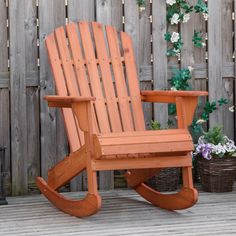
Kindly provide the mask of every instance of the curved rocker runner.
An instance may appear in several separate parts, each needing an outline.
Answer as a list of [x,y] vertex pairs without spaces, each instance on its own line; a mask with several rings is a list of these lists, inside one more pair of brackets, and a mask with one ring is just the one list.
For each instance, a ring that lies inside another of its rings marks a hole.
[[[129,185],[146,200],[159,207],[172,210],[189,208],[197,202],[197,192],[193,186],[191,167],[192,167],[191,152],[193,148],[192,140],[187,128],[191,123],[197,103],[198,96],[206,96],[208,92],[194,91],[140,91],[131,38],[126,32],[120,32],[121,45],[116,30],[111,26],[104,27],[96,22],[89,23],[85,22],[78,23],[71,23],[63,27],[58,28],[46,38],[46,45],[58,95],[45,97],[50,107],[58,107],[62,109],[70,146],[71,154],[49,170],[47,182],[40,177],[36,179],[37,185],[46,198],[58,208],[64,212],[74,216],[83,217],[96,213],[101,207],[101,198],[98,192],[97,171],[122,169],[127,170],[126,177]],[[142,102],[176,103],[179,128],[175,129],[152,131],[146,130],[142,106]],[[181,167],[183,176],[183,187],[179,193],[165,195],[150,188],[143,183],[157,173],[161,168]],[[87,172],[88,184],[88,192],[85,198],[81,200],[69,200],[56,191],[85,169]]]

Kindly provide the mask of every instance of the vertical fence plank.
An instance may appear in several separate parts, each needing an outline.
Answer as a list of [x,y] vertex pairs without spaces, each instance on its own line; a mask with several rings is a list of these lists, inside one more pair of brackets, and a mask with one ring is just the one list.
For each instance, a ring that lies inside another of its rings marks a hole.
[[[10,176],[11,172],[10,163],[10,116],[9,118],[10,113],[9,102],[9,89],[7,88],[0,88],[0,131],[1,129],[0,136],[0,144],[6,147],[5,159],[5,163],[4,170],[8,173],[4,180],[4,187],[5,193],[9,195],[11,192],[11,180]],[[4,74],[8,74],[8,51],[7,42],[8,38],[7,27],[7,7],[5,1],[0,1],[0,47],[1,51],[0,56],[0,80],[5,78],[1,77],[2,72]],[[8,82],[9,82],[9,77],[7,78]]]
[[[189,66],[193,67],[194,65],[194,48],[193,44],[192,39],[194,32],[194,14],[192,14],[190,20],[186,23],[181,23],[181,36],[182,34],[184,44],[181,53],[181,68],[186,68]],[[189,4],[194,5],[197,1],[195,0],[188,0]],[[194,88],[194,80],[190,81],[190,82],[193,88]]]
[[[222,20],[221,16],[222,10],[222,0],[208,0],[209,11],[208,28],[208,44],[209,48],[208,52],[208,74],[209,82],[208,80],[209,92],[209,100],[218,100],[223,97],[222,84],[222,30],[221,32],[222,26]],[[211,114],[210,119],[210,127],[214,126],[218,124],[223,124],[223,114],[222,109],[220,109]]]
[[25,1],[21,2],[16,0],[12,0],[9,2],[10,32],[10,77],[11,99],[11,143],[12,151],[11,149],[12,159],[12,191],[13,195],[26,194],[28,190],[27,177],[27,126],[26,103],[26,83],[25,78],[26,74],[25,67],[26,67],[25,60],[25,36],[24,31]]
[[[122,19],[122,1],[110,0],[96,0],[96,21],[100,22],[105,25],[113,25],[118,31],[122,30],[123,26]],[[112,171],[100,171],[99,174],[99,185],[100,189],[113,189],[114,187],[114,172]]]
[[[35,183],[35,177],[40,175],[40,149],[39,126],[39,94],[38,87],[27,87],[26,90],[27,122],[27,151],[28,181],[29,191],[32,191],[36,188]],[[35,0],[30,0],[25,2],[25,41],[26,53],[25,57],[26,63],[26,75],[31,75],[35,81],[38,81],[38,59],[37,36],[37,13],[36,4]]]
[[[68,16],[69,22],[88,21],[94,21],[95,19],[95,0],[88,0],[86,1],[82,0],[69,0],[68,3]],[[83,190],[87,190],[87,177],[86,172],[83,172],[83,174],[75,177],[71,182],[70,185],[71,190],[74,191]]]
[[[153,49],[153,84],[154,90],[167,89],[168,87],[168,77],[167,58],[166,54],[167,48],[167,44],[164,38],[164,34],[165,34],[167,29],[166,16],[166,2],[161,0],[154,0],[152,4],[153,5],[152,9],[153,23],[152,21]],[[166,124],[168,117],[168,112],[167,105],[163,104],[154,105],[154,116],[155,120],[157,120],[162,124]]]
[[68,17],[70,22],[87,21],[94,21],[95,19],[95,0],[85,0],[87,1],[81,0],[68,0]]
[[[232,0],[223,0],[222,3],[222,9],[221,7],[222,15],[222,43],[223,47],[222,48],[222,64],[224,65],[228,64],[233,63],[233,38],[232,31],[233,27],[232,14],[233,11],[232,6],[233,8]],[[232,124],[234,124],[234,115],[228,110],[228,106],[224,106],[222,110],[223,110],[223,122],[222,124],[224,128],[224,131],[229,138],[234,139],[234,129]],[[223,82],[222,91],[223,97],[229,100],[229,104],[233,106],[234,87],[233,78],[223,78]]]
[[67,142],[65,138],[65,134],[63,122],[60,111],[55,109],[49,109],[46,102],[43,99],[44,95],[55,94],[54,82],[53,81],[47,57],[47,53],[45,47],[45,37],[50,33],[57,27],[65,24],[65,0],[54,0],[50,1],[44,0],[39,0],[39,26],[40,24],[39,33],[40,47],[39,51],[40,59],[40,99],[41,137],[41,175],[45,178],[47,174],[48,169],[65,156],[67,152]]

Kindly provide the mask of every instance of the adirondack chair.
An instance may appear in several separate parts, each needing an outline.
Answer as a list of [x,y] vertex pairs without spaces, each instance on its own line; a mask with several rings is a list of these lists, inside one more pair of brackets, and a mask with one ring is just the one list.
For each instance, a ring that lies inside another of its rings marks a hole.
[[[192,140],[187,128],[192,121],[194,111],[197,104],[198,96],[206,96],[208,92],[194,91],[140,91],[131,38],[127,33],[122,32],[118,35],[115,29],[111,26],[104,27],[98,23],[79,22],[78,24],[72,23],[58,28],[46,38],[46,45],[58,95],[45,97],[49,106],[62,108],[71,152],[68,156],[48,171],[48,177],[47,181],[40,177],[36,179],[37,185],[43,194],[58,208],[64,212],[74,216],[83,217],[96,213],[101,207],[101,198],[98,191],[97,178],[97,171],[122,169],[127,170],[126,177],[128,184],[144,198],[155,206],[171,210],[184,209],[190,207],[196,203],[198,194],[193,186],[192,175],[192,163],[191,152],[193,148]],[[142,108],[142,102],[177,103],[178,128],[174,129],[153,131],[145,129],[144,115]],[[183,187],[179,192],[166,195],[152,189],[145,184],[146,180],[155,175],[163,168],[182,167]],[[85,198],[80,200],[69,200],[56,191],[85,169],[87,173],[88,183],[88,192]]]

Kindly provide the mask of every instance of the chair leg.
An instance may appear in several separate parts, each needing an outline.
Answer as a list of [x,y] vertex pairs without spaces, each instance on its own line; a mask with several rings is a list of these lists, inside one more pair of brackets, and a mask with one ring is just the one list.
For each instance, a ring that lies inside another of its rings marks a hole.
[[[163,194],[159,192],[154,190],[145,184],[143,183],[149,178],[147,177],[152,177],[156,172],[157,174],[159,169],[153,169],[153,171],[142,170],[138,171],[127,172],[126,177],[128,184],[131,184],[131,187],[145,199],[154,205],[164,209],[173,210],[177,210],[184,209],[188,208],[192,206],[196,203],[198,198],[198,194],[197,190],[193,187],[192,174],[191,167],[182,167],[183,179],[183,187],[179,192],[171,194]],[[150,175],[146,174],[150,172]],[[133,181],[136,179],[138,181]]]

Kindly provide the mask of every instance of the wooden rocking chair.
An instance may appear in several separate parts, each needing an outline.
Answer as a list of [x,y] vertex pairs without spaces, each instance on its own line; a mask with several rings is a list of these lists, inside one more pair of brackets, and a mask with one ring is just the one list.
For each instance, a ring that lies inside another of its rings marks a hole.
[[[121,31],[119,36],[112,26],[103,27],[100,23],[93,23],[81,22],[79,23],[70,23],[64,27],[60,27],[47,37],[46,44],[58,95],[44,97],[48,102],[49,107],[61,107],[63,112],[71,153],[66,158],[49,170],[47,182],[39,176],[36,180],[37,185],[43,194],[58,208],[64,212],[79,217],[89,216],[97,212],[101,207],[101,198],[98,191],[97,180],[97,171],[123,169],[127,170],[126,177],[128,184],[144,198],[156,206],[166,209],[174,210],[188,208],[196,203],[198,194],[193,186],[192,175],[192,163],[191,152],[193,148],[192,140],[187,128],[191,123],[197,103],[198,96],[206,96],[208,92],[194,91],[140,91],[131,39],[127,33]],[[178,129],[154,131],[146,131],[142,106],[142,102],[177,103]],[[147,186],[144,182],[158,173],[161,168],[182,167],[183,186],[180,192],[166,195],[156,191]],[[69,200],[56,191],[85,169],[87,173],[88,183],[88,193],[83,200]]]

